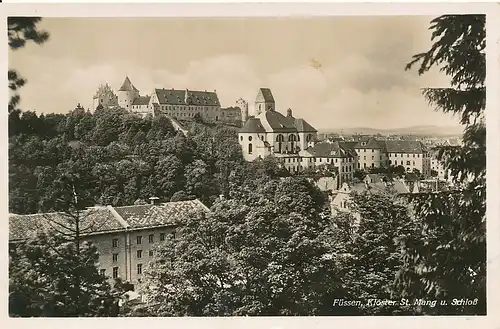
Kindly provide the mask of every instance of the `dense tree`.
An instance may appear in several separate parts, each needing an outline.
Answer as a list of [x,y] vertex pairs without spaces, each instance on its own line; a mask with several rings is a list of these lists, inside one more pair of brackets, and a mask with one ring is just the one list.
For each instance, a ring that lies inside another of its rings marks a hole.
[[[11,246],[9,254],[9,315],[15,317],[40,317],[111,316],[117,316],[117,311],[111,289],[106,278],[100,275],[95,265],[98,260],[96,249],[88,243],[81,244],[79,252],[76,252],[76,245],[72,242],[53,236],[41,235]],[[77,278],[79,291],[75,292],[74,283]]]
[[[410,216],[409,209],[405,203],[386,194],[375,194],[365,193],[355,195],[352,208],[361,218],[357,226],[351,223],[353,227],[351,237],[346,243],[346,250],[351,256],[347,263],[347,273],[343,280],[348,288],[350,296],[356,296],[356,299],[366,301],[358,308],[359,314],[371,315],[412,314],[415,307],[411,305],[400,305],[401,296],[391,293],[396,275],[396,271],[401,265],[403,261],[399,246],[394,239],[410,236],[417,238],[421,225],[418,220]],[[369,299],[392,300],[398,302],[394,305],[378,305],[369,303]]]
[[[436,65],[451,78],[451,88],[426,88],[423,92],[426,99],[440,111],[457,114],[465,128],[462,147],[440,147],[439,156],[450,171],[459,190],[455,191],[414,195],[411,199],[415,209],[415,215],[423,222],[423,239],[408,237],[400,240],[404,253],[404,265],[398,274],[399,291],[410,298],[419,298],[429,296],[448,301],[447,305],[425,310],[427,313],[450,314],[486,314],[486,229],[485,224],[486,192],[486,132],[484,116],[486,87],[485,86],[485,15],[444,15],[433,20],[431,24],[433,45],[429,51],[415,55],[412,62],[408,64],[407,69],[411,68],[415,63],[420,63],[419,74],[423,74]],[[453,306],[450,302],[452,298],[467,298],[478,302],[474,305]]]
[[[334,226],[320,215],[326,203],[320,192],[305,180],[297,180],[290,178],[282,181],[271,181],[252,193],[249,198],[216,201],[211,214],[201,214],[183,219],[176,238],[161,245],[145,275],[144,293],[149,303],[149,313],[162,316],[189,315],[296,315],[333,314],[332,297],[345,295],[341,285],[342,267],[338,263],[343,257],[335,257],[338,245],[332,239]],[[339,308],[336,312],[346,312]]]

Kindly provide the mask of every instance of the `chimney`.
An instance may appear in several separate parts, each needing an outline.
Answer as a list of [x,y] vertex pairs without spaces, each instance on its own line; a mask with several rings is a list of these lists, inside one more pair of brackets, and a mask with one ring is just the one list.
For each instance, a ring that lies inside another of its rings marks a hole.
[[290,117],[288,118],[294,117],[292,115],[292,111],[289,107],[287,110],[287,117]]
[[185,99],[184,99],[186,104],[187,104],[188,96],[188,90],[186,87],[185,95]]
[[155,196],[149,198],[151,206],[152,205],[160,204],[159,203],[159,198]]

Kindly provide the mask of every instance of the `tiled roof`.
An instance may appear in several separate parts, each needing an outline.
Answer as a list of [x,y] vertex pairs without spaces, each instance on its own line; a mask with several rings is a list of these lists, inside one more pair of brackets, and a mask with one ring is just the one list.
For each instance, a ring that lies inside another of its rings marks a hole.
[[381,193],[387,193],[388,191],[386,185],[382,183],[378,183],[368,184],[368,189],[365,183],[356,183],[351,186],[351,191],[358,192],[356,193],[361,193],[368,192],[376,194]]
[[357,143],[359,142],[351,141],[339,141],[339,146],[340,144],[343,148],[348,149],[354,150]]
[[259,119],[254,117],[250,117],[240,130],[239,132],[242,133],[264,133],[266,132]]
[[[81,218],[82,235],[93,235],[128,229],[137,229],[156,226],[169,225],[173,225],[179,217],[198,211],[206,212],[210,210],[198,200],[185,201],[171,202],[155,205],[138,205],[114,208],[110,206],[102,207],[92,207],[85,211]],[[56,234],[60,232],[64,234],[72,233],[68,230],[64,230],[58,223],[68,226],[71,222],[70,218],[66,215],[62,213],[40,213],[38,214],[23,215],[9,214],[9,241],[22,240],[34,235],[37,232],[44,232],[50,234]]]
[[383,142],[378,141],[374,138],[370,138],[366,141],[362,140],[358,142],[355,146],[356,149],[383,149],[385,145],[384,144]]
[[279,112],[271,110],[269,110],[262,113],[258,116],[261,122],[267,122],[271,128],[273,132],[287,132],[292,131],[296,132],[297,130],[294,123],[289,119]]
[[129,76],[127,76],[124,81],[119,91],[131,91],[138,92],[138,89],[133,85],[128,77]]
[[293,121],[294,119],[294,124],[298,132],[316,132],[318,131],[303,119],[299,118],[292,118]]
[[263,97],[265,102],[275,102],[274,98],[270,89],[268,88],[260,88],[260,93],[261,93]]
[[[221,106],[217,95],[215,92],[199,91],[184,90],[164,89],[154,89],[160,104],[175,105],[183,105],[206,106]],[[186,91],[187,93],[187,99],[186,96]]]
[[134,101],[132,105],[148,105],[150,101],[151,97],[149,96],[138,96]]
[[425,146],[419,141],[385,141],[387,153],[421,153],[425,150]]
[[184,201],[172,202],[156,205],[137,205],[121,207],[115,207],[116,212],[130,225],[130,228],[140,228],[165,225],[174,225],[177,219],[190,213],[202,210],[207,211],[206,207],[202,205],[200,201],[196,200],[192,200],[190,201]]
[[339,143],[337,142],[322,142],[315,144],[313,147],[313,152],[314,156],[319,157],[342,157],[346,156],[346,151],[340,147]]
[[[22,215],[9,215],[9,240],[18,240],[26,238],[40,231],[50,234],[60,232],[63,234],[71,234],[70,230],[63,228],[63,225],[70,228],[74,225],[71,217],[63,213],[38,213],[40,214]],[[81,216],[80,228],[82,235],[86,235],[119,230],[124,228],[121,222],[117,221],[109,207],[93,207],[83,212]]]

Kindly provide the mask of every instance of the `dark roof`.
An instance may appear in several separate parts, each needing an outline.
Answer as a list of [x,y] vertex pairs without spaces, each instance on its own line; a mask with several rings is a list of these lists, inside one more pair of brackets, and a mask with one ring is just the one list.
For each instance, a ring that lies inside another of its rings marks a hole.
[[264,133],[266,132],[262,125],[259,118],[252,117],[247,120],[247,121],[240,130],[239,132],[242,133]]
[[128,77],[129,76],[127,76],[124,81],[119,91],[133,91],[138,92],[138,89],[133,85]]
[[362,139],[355,145],[355,148],[360,149],[383,149],[385,145],[383,144],[385,143],[381,142],[378,141],[374,138],[370,138],[366,141]]
[[150,101],[151,97],[149,96],[138,96],[134,101],[132,105],[148,105]]
[[263,97],[265,102],[270,102],[274,103],[275,101],[271,91],[269,88],[260,88],[259,90],[259,94],[262,94]]
[[316,132],[318,131],[314,128],[308,123],[303,119],[299,118],[292,118],[294,117],[290,118],[290,119],[294,120],[294,124],[298,132]]
[[[164,89],[155,89],[155,92],[158,98],[158,102],[161,104],[176,105],[183,105],[206,106],[221,106],[217,95],[215,92],[199,91],[184,90]],[[186,91],[187,93],[187,99],[186,96]]]
[[358,144],[358,142],[352,141],[339,141],[339,146],[340,144],[343,148],[353,150],[355,149],[356,144]]
[[[201,211],[206,212],[210,210],[198,200],[171,202],[155,205],[138,205],[121,207],[103,206],[90,208],[85,211],[81,221],[82,235],[94,235],[121,231],[127,229],[138,229],[150,227],[174,225],[177,219],[196,211]],[[9,241],[16,241],[25,239],[33,236],[38,232],[44,232],[48,234],[56,234],[58,232],[69,234],[68,230],[64,231],[58,223],[68,226],[71,222],[69,217],[63,213],[41,213],[37,214],[23,215],[9,214]]]
[[387,153],[423,153],[425,150],[425,146],[419,141],[385,141]]
[[341,157],[352,156],[352,154],[340,146],[338,142],[321,142],[316,144],[315,144],[313,148],[312,149],[312,153],[316,157]]
[[279,112],[271,110],[268,110],[259,115],[259,119],[266,120],[269,125],[273,131],[277,132],[284,131],[297,131],[297,129],[294,122]]
[[[39,214],[21,215],[17,215],[13,214],[9,216],[9,240],[21,240],[32,236],[37,232],[43,232],[49,234],[56,234],[58,231],[64,234],[71,234],[71,231],[63,228],[60,224],[71,227],[72,219],[63,213],[37,213]],[[85,211],[81,217],[81,221],[80,225],[83,235],[87,235],[120,230],[126,227],[119,221],[114,216],[110,207],[94,207]]]
[[155,226],[170,225],[174,225],[179,217],[194,212],[201,210],[201,208],[206,208],[197,200],[193,200],[189,201],[184,201],[172,202],[156,205],[146,204],[148,205],[136,205],[120,207],[114,207],[115,211],[130,225],[130,228],[141,228]]

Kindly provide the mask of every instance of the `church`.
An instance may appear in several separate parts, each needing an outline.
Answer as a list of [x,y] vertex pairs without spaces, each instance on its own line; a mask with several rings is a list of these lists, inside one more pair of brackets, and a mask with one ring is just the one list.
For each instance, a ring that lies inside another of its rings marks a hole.
[[300,151],[312,147],[317,139],[317,130],[303,119],[294,117],[291,109],[288,109],[286,116],[276,110],[274,98],[270,89],[266,88],[260,88],[255,103],[254,111],[256,115],[249,117],[239,132],[239,141],[242,147],[244,158],[248,161],[252,161],[259,158],[264,158],[271,155],[278,157],[289,157],[296,158]]
[[276,110],[275,101],[270,88],[260,88],[256,98],[254,109],[255,115],[249,117],[239,132],[238,136],[245,160],[252,161],[270,156],[275,157],[288,171],[297,172],[311,168],[327,167],[336,171],[338,178],[338,184],[351,180],[357,165],[358,158],[356,153],[341,143],[328,141],[318,141],[318,131],[304,119],[294,117],[291,109],[287,109],[286,116]]

